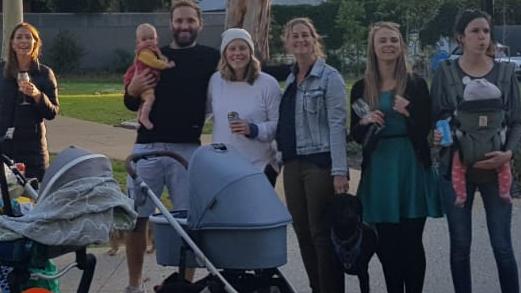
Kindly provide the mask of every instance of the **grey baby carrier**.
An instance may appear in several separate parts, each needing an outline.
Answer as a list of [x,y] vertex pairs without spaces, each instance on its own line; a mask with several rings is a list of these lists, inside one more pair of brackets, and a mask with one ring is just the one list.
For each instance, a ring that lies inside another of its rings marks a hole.
[[[485,154],[494,151],[498,151],[502,150],[506,141],[507,123],[507,108],[505,100],[508,96],[510,90],[513,67],[511,63],[499,62],[499,69],[497,87],[500,91],[495,95],[488,95],[478,91],[470,99],[467,93],[468,86],[464,91],[463,85],[456,70],[456,61],[448,61],[441,64],[448,81],[448,94],[454,101],[455,108],[452,118],[452,128],[462,161],[465,165],[470,166],[478,161],[486,159]],[[477,83],[489,83],[483,79],[471,81]],[[486,88],[485,84],[482,88]]]

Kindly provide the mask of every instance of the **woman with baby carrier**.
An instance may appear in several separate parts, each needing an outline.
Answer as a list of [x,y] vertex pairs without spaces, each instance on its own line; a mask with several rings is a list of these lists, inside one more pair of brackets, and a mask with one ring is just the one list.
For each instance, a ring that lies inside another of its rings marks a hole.
[[[518,270],[512,246],[511,232],[512,200],[509,193],[512,180],[510,166],[513,150],[517,149],[521,135],[521,117],[520,92],[512,63],[495,62],[491,19],[488,14],[477,10],[465,10],[459,15],[454,28],[455,37],[463,52],[461,58],[444,62],[435,75],[432,82],[433,115],[436,120],[449,120],[454,143],[443,146],[440,152],[440,169],[443,206],[447,216],[450,235],[450,253],[452,277],[456,293],[467,293],[472,292],[470,261],[472,204],[476,190],[480,191],[485,209],[489,234],[497,265],[501,289],[503,293],[519,293]],[[436,130],[434,136],[434,144],[440,144],[442,136],[440,131]]]
[[427,217],[441,216],[441,209],[435,188],[436,182],[431,166],[430,150],[427,138],[431,128],[431,102],[427,84],[425,80],[411,73],[406,64],[406,53],[407,47],[400,32],[398,24],[390,22],[380,22],[373,25],[369,31],[367,66],[363,80],[356,81],[351,92],[351,134],[354,139],[363,145],[363,159],[361,180],[357,194],[362,199],[364,220],[375,226],[379,236],[377,254],[382,264],[388,293],[415,293],[422,292],[425,274],[426,264],[422,235]]

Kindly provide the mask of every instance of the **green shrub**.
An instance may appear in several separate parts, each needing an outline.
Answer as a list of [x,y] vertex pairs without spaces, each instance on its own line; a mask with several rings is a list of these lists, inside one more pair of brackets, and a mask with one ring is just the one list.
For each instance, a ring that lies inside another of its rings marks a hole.
[[113,51],[113,57],[111,65],[110,72],[119,73],[125,73],[128,68],[132,63],[134,58],[133,54],[132,54],[127,51],[123,49],[118,48]]
[[61,74],[66,73],[73,73],[78,71],[80,64],[81,59],[85,53],[85,51],[78,43],[73,34],[66,30],[59,32],[55,38],[53,43],[49,50],[47,59],[51,67],[57,72]]

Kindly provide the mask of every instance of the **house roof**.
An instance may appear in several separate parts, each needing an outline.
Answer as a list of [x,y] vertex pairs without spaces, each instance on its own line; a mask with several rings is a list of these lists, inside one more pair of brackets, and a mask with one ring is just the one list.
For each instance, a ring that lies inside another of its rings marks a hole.
[[[203,11],[221,11],[225,10],[226,4],[226,0],[202,0],[198,2],[200,6]],[[305,4],[310,5],[318,5],[322,3],[326,2],[326,0],[272,0],[272,5],[301,5]]]

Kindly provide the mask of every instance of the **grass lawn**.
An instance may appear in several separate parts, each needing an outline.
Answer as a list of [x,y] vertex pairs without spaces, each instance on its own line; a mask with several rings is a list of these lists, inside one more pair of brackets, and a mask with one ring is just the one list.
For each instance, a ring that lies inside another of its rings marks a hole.
[[122,122],[134,119],[136,114],[126,109],[123,103],[123,87],[121,82],[117,81],[96,81],[89,80],[85,81],[77,79],[67,79],[65,78],[59,81],[59,96],[61,107],[61,115],[89,121],[112,125],[117,125]]

